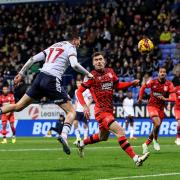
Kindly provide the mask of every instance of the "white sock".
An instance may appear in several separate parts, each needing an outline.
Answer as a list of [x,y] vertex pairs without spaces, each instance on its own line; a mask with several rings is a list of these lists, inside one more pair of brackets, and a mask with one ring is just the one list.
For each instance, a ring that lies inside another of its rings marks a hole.
[[76,130],[75,128],[75,131],[76,139],[80,139],[80,131],[78,127]]
[[135,155],[133,158],[134,162],[137,162],[138,159],[138,155]]
[[134,130],[133,126],[130,126],[130,137],[131,139],[134,135]]
[[69,133],[71,129],[71,124],[69,123],[64,123],[64,124],[61,135],[62,135],[63,138],[67,139]]
[[84,138],[85,140],[88,136],[88,128],[85,128],[84,131]]

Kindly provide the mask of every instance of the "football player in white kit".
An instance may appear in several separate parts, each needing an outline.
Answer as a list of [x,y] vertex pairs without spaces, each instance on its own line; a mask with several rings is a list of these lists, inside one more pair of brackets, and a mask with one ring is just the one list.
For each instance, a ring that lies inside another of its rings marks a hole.
[[133,120],[134,114],[134,101],[132,96],[132,92],[130,91],[127,92],[127,97],[123,100],[123,104],[124,116],[126,124],[126,130],[128,127],[130,123],[130,139],[137,139],[134,136],[134,118]]
[[[79,126],[78,128],[79,122],[82,122],[83,124],[83,132],[84,138],[85,140],[88,136],[88,120],[85,116],[84,113],[84,109],[78,100],[76,93],[77,93],[77,89],[75,92],[75,97],[76,101],[75,105],[76,113],[76,117],[73,124],[74,124],[74,128],[76,137],[76,141],[72,144],[76,144],[75,145],[81,140]],[[83,96],[85,101],[88,107],[89,107],[92,102],[93,101],[92,96],[89,89],[87,89],[83,92]],[[77,80],[76,83],[77,88],[79,88],[79,87],[83,81],[81,80]]]
[[76,113],[74,108],[69,97],[62,86],[62,77],[65,71],[69,65],[77,71],[90,78],[93,78],[93,75],[90,73],[78,63],[76,47],[79,47],[81,38],[79,36],[76,32],[69,32],[66,41],[59,42],[54,44],[45,50],[32,57],[27,61],[18,74],[13,81],[17,86],[21,82],[24,77],[25,73],[35,62],[44,61],[43,67],[38,75],[37,75],[30,88],[19,101],[15,104],[5,106],[0,109],[0,114],[2,114],[15,111],[18,112],[22,110],[26,107],[33,102],[34,99],[40,99],[45,96],[56,103],[60,107],[66,112],[66,117],[63,128],[62,132],[58,139],[62,143],[63,149],[66,154],[70,154],[70,149],[67,142],[67,137],[74,119],[75,119]]

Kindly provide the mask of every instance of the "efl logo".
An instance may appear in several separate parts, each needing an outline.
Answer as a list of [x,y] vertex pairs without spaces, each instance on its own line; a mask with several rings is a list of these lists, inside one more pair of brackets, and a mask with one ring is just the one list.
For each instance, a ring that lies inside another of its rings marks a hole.
[[31,107],[30,108],[28,113],[29,115],[32,119],[37,119],[39,115],[40,112],[38,107],[33,106]]

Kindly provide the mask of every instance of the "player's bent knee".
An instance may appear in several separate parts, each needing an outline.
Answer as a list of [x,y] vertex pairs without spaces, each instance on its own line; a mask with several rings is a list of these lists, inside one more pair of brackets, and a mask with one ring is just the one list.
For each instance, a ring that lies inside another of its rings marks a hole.
[[161,122],[158,121],[154,123],[155,128],[156,127],[159,127],[161,123]]
[[76,116],[76,112],[74,111],[70,112],[69,113],[68,111],[67,116],[71,117],[72,120],[74,120]]

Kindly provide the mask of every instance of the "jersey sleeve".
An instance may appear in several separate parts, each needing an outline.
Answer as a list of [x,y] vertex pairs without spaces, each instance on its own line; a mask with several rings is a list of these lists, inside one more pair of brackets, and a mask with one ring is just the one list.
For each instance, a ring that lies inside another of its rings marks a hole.
[[75,47],[74,46],[70,46],[68,49],[67,55],[68,53],[68,58],[71,56],[76,56],[77,58],[77,51]]
[[2,96],[0,96],[0,106],[2,106]]
[[48,57],[49,52],[49,48],[46,49],[42,51],[44,54],[46,59],[47,55]]
[[169,93],[171,93],[175,91],[175,89],[172,82],[170,82],[168,87]]
[[153,80],[150,80],[146,82],[145,85],[146,88],[151,88],[153,84]]
[[168,99],[167,97],[167,101],[174,102],[176,101],[176,93],[171,93],[169,97]]
[[118,83],[119,81],[119,79],[113,69],[112,71],[113,77],[113,81],[114,85]]
[[81,84],[84,88],[89,89],[90,89],[93,83],[93,79],[89,79],[86,75],[82,84]]

